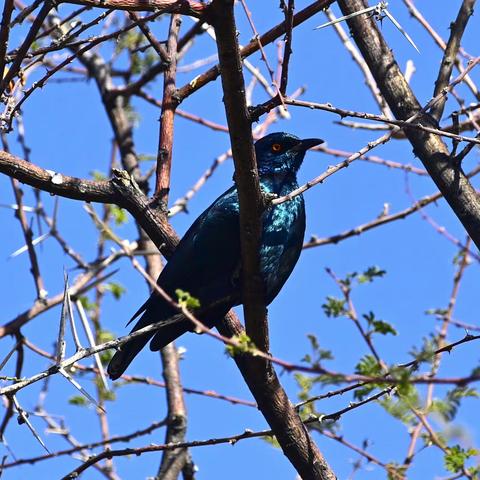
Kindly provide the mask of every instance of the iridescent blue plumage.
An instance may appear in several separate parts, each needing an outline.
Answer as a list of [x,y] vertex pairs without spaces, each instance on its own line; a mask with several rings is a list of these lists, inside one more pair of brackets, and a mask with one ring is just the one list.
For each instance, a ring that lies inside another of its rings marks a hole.
[[[234,185],[213,202],[197,219],[188,230],[156,282],[170,295],[175,298],[175,289],[182,289],[200,301],[201,307],[194,314],[210,328],[227,313],[231,307],[242,303],[239,216],[239,205],[236,187]],[[263,215],[263,230],[260,252],[260,268],[265,286],[266,305],[270,303],[280,291],[295,266],[301,251],[305,229],[305,213],[303,196],[298,195],[291,200],[267,209]],[[322,142],[318,139],[301,140],[297,137],[286,133],[273,133],[257,141],[255,147],[261,187],[264,192],[281,196],[287,195],[297,187],[296,175],[307,149]],[[193,328],[191,323],[184,319],[164,326],[155,333],[137,338],[129,342],[116,352],[108,367],[109,376],[115,380],[122,374],[136,355],[153,336],[150,347],[153,351],[158,350]],[[153,293],[135,316],[144,313],[131,331],[137,330],[150,324],[169,319],[177,312],[157,294]]]

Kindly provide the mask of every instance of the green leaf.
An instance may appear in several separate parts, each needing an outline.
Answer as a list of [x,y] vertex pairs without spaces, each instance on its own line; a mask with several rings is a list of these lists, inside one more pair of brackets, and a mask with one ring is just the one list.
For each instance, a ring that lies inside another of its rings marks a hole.
[[472,376],[476,376],[480,375],[480,366],[475,367],[471,372],[470,375]]
[[350,272],[352,273],[348,273],[344,279],[340,279],[340,284],[347,288],[348,289],[350,289],[351,286],[353,281],[357,276],[358,275],[357,272]]
[[142,71],[142,60],[140,56],[135,53],[131,55],[130,73],[135,74],[140,74]]
[[427,315],[431,315],[439,317],[444,317],[448,312],[448,310],[446,309],[437,308],[433,308],[425,311],[426,316]]
[[111,292],[113,296],[118,301],[121,297],[126,291],[125,287],[119,283],[115,282],[110,282],[103,285],[103,288],[107,291]]
[[104,343],[115,339],[116,338],[114,334],[111,331],[107,330],[99,330],[97,333],[97,338],[99,343]]
[[79,295],[78,299],[81,303],[83,307],[85,310],[90,312],[96,309],[97,304],[95,302],[91,302],[89,298],[86,296],[82,296],[84,295],[80,296]]
[[123,209],[117,206],[110,206],[110,211],[113,217],[114,221],[117,226],[121,225],[127,222],[128,220],[128,216],[126,210]]
[[314,378],[300,373],[294,373],[294,377],[301,391],[298,394],[298,398],[302,401],[304,401],[311,397],[311,390],[314,383]]
[[322,305],[322,308],[327,317],[338,317],[344,315],[346,312],[345,306],[346,300],[330,296],[327,296],[326,303]]
[[36,50],[42,47],[43,46],[43,42],[39,41],[33,41],[31,44],[30,49],[32,50]]
[[374,330],[374,332],[379,333],[384,335],[391,334],[395,336],[397,335],[397,332],[393,326],[387,322],[380,320],[375,320],[372,325]]
[[408,466],[404,465],[400,465],[396,463],[390,463],[386,465],[387,475],[388,480],[400,480],[405,479],[405,474],[407,470]]
[[[355,368],[356,373],[367,376],[377,377],[381,376],[383,372],[381,367],[375,358],[371,355],[365,355],[358,363]],[[381,383],[371,383],[356,389],[354,393],[354,397],[358,400],[362,400],[372,392],[372,391],[381,386]]]
[[377,384],[371,383],[355,389],[354,394],[354,398],[359,401],[363,400],[371,394],[379,385]]
[[141,162],[153,161],[156,160],[156,155],[150,154],[138,154],[137,157],[138,161]]
[[399,420],[406,425],[410,426],[415,424],[416,420],[415,415],[411,411],[410,407],[404,402],[397,399],[393,399],[389,397],[384,397],[377,402],[391,415],[395,418]]
[[95,381],[97,386],[99,397],[100,400],[105,401],[113,401],[116,399],[116,395],[115,391],[111,390],[106,390],[104,385],[102,381],[99,377],[96,377]]
[[387,322],[380,320],[376,318],[374,313],[370,311],[368,314],[363,314],[363,317],[372,328],[371,333],[379,333],[383,335],[391,334],[393,335],[397,335],[397,332],[393,326]]
[[435,351],[437,347],[437,344],[434,337],[432,335],[430,338],[426,337],[423,338],[423,343],[422,347],[418,348],[414,346],[410,352],[409,352],[414,358],[418,363],[424,363],[426,362],[431,363],[433,360],[435,355]]
[[334,358],[332,353],[330,350],[322,349],[316,336],[312,334],[308,334],[307,337],[311,343],[312,354],[307,354],[303,357],[302,361],[303,361],[315,367],[320,365],[323,360],[331,360]]
[[418,391],[414,384],[410,383],[411,371],[407,369],[398,368],[400,369],[394,369],[391,373],[393,377],[399,380],[396,391],[398,397],[410,407],[414,407],[419,408],[420,406]]
[[177,296],[178,300],[178,304],[184,308],[191,310],[195,309],[200,307],[200,301],[196,298],[190,295],[190,293],[182,290],[183,289],[176,289],[175,292]]
[[447,392],[446,396],[444,400],[436,399],[432,402],[431,410],[441,414],[445,421],[450,421],[454,420],[460,406],[462,399],[469,397],[472,398],[478,398],[480,395],[475,389],[465,386],[463,387],[457,387]]
[[79,406],[85,406],[89,404],[88,400],[84,397],[80,395],[76,395],[69,398],[68,403],[72,405]]
[[238,354],[245,353],[251,353],[255,356],[256,347],[254,343],[246,333],[247,332],[243,332],[239,335],[232,336],[232,340],[235,340],[239,345],[226,345],[226,351],[229,355],[234,356]]
[[372,282],[375,278],[379,278],[383,277],[386,273],[386,271],[381,269],[380,268],[376,266],[371,266],[373,267],[370,267],[360,275],[358,275],[357,280],[359,284]]
[[279,449],[281,448],[279,443],[275,436],[267,436],[265,437],[261,437],[262,439],[273,447],[277,449]]
[[412,408],[420,408],[420,399],[418,391],[414,385],[409,382],[409,380],[411,373],[405,369],[399,369],[392,369],[391,372],[392,376],[401,381],[397,385],[395,396],[389,396],[381,398],[378,402],[388,413],[405,424],[411,426],[417,422],[417,418],[412,412]]
[[142,33],[135,30],[131,30],[127,32],[120,35],[115,45],[115,53],[118,54],[125,49],[133,49],[137,47],[143,39]]
[[[97,343],[104,343],[115,339],[115,335],[111,332],[107,330],[100,330],[96,332],[97,339]],[[100,358],[103,365],[108,364],[113,356],[114,352],[111,350],[105,350],[99,353]]]
[[382,369],[376,359],[371,355],[368,354],[361,358],[361,359],[355,368],[356,373],[367,376],[376,377],[382,375]]
[[460,445],[456,445],[452,447],[447,447],[444,457],[445,468],[449,471],[453,473],[458,473],[462,471],[465,466],[465,461],[469,458],[478,454],[478,451],[474,449],[470,449],[466,450],[459,446]]
[[99,357],[100,355],[100,359],[103,365],[107,365],[113,357],[114,353],[113,352],[109,350],[105,350],[105,351],[100,352]]
[[94,170],[90,172],[90,174],[95,181],[103,181],[107,179],[106,175],[104,173],[97,170]]

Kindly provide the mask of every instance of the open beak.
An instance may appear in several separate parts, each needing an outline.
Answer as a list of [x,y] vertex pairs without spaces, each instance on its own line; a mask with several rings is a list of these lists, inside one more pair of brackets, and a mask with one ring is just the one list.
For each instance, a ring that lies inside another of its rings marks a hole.
[[306,139],[303,139],[296,145],[290,150],[294,151],[305,151],[311,148],[320,144],[324,143],[324,140],[316,138],[310,138]]

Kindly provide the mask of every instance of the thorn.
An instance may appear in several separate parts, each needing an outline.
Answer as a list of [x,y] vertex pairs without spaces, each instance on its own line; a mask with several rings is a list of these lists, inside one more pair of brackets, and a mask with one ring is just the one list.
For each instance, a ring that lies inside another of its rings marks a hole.
[[[88,341],[91,347],[95,347],[96,346],[92,330],[88,321],[86,313],[80,300],[77,299],[75,303],[80,318]],[[103,386],[107,392],[110,390],[108,384],[104,369],[99,354],[95,352],[94,356],[95,362],[99,371],[100,376]]]
[[18,414],[18,421],[19,425],[26,424],[32,433],[35,438],[48,453],[48,454],[52,454],[51,453],[43,441],[40,436],[36,431],[31,423],[28,418],[28,414],[23,409],[20,405],[15,395],[13,395],[12,398],[14,404]]
[[70,375],[62,368],[60,368],[59,371],[71,384],[95,406],[104,413],[106,413],[105,409],[97,403],[97,402],[79,383]]

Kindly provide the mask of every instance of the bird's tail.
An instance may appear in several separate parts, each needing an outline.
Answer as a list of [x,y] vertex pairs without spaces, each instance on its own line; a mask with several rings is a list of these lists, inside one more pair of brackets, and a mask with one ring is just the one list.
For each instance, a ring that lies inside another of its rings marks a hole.
[[[118,379],[124,372],[135,357],[146,344],[153,335],[155,333],[153,332],[135,338],[129,341],[118,350],[116,352],[110,361],[107,370],[109,377],[113,380]],[[142,328],[146,325],[138,326],[138,325],[142,319],[141,318],[132,330],[132,332]]]
[[[183,317],[172,319],[168,319],[160,329],[135,338],[131,340],[121,347],[114,355],[110,361],[107,370],[109,377],[113,380],[118,379],[125,371],[134,358],[143,348],[154,335],[150,348],[154,351],[159,350],[170,343],[189,330],[190,322]],[[159,306],[154,303],[149,305],[148,302],[142,308],[146,308],[144,313],[135,325],[130,333],[134,332],[149,325],[160,321],[165,318],[165,314]],[[138,313],[142,311],[140,308]]]

